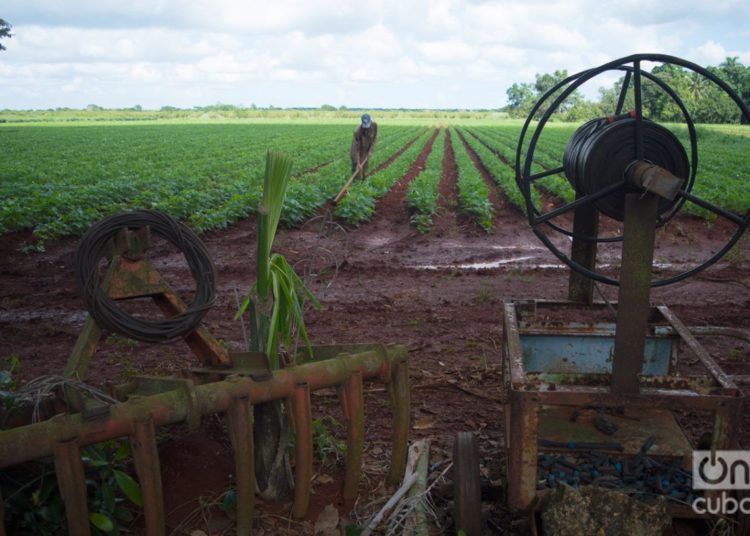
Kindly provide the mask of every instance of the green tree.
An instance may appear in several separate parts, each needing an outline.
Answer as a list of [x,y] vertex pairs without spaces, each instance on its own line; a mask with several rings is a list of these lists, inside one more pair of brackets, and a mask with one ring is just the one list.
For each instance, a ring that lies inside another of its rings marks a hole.
[[[0,39],[13,37],[11,36],[14,35],[10,33],[12,26],[7,22],[3,19],[0,18]],[[0,50],[6,50],[5,46],[0,42]]]
[[506,110],[511,117],[521,117],[526,116],[535,103],[535,92],[533,86],[527,83],[515,83],[505,91],[508,98],[508,102]]

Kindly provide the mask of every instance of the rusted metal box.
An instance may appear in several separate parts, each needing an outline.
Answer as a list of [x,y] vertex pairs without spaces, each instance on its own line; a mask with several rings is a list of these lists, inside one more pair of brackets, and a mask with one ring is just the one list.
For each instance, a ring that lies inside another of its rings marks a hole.
[[[712,449],[732,448],[738,427],[740,391],[684,325],[666,306],[651,307],[644,363],[639,379],[640,391],[632,394],[617,394],[611,388],[612,355],[614,344],[614,325],[602,321],[614,317],[616,304],[583,304],[560,301],[519,301],[505,303],[503,313],[504,332],[503,359],[508,402],[505,409],[508,474],[508,503],[513,510],[529,510],[537,503],[537,455],[551,443],[618,441],[625,455],[636,454],[646,438],[655,436],[653,454],[682,457],[687,461],[693,448],[674,417],[674,410],[707,412],[713,416]],[[625,413],[614,436],[607,436],[591,425],[592,416],[585,408],[619,408]],[[682,354],[692,354],[688,368],[680,365]],[[582,416],[573,422],[568,416],[578,409]],[[545,447],[540,447],[539,440],[545,440]]]

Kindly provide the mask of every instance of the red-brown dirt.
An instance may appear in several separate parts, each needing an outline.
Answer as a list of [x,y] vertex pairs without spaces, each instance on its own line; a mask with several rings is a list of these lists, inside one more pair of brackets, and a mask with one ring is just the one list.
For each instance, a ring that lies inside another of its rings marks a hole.
[[[501,309],[504,300],[536,298],[561,299],[566,297],[568,272],[528,229],[527,221],[496,192],[496,222],[490,235],[464,220],[456,204],[455,167],[451,145],[462,141],[446,136],[444,168],[434,229],[422,236],[409,224],[404,192],[426,157],[428,146],[404,179],[377,204],[373,221],[353,230],[319,220],[295,229],[280,229],[274,247],[306,276],[324,309],[307,311],[306,322],[313,343],[394,342],[410,349],[412,439],[430,437],[434,440],[430,463],[449,459],[455,432],[466,430],[478,434],[483,477],[501,481],[504,432],[501,355],[502,338]],[[27,233],[0,236],[0,359],[15,355],[22,361],[21,380],[61,372],[86,316],[74,282],[73,266],[74,238],[47,244],[45,253],[26,255],[18,249],[29,237]],[[199,435],[178,427],[170,431],[160,448],[171,529],[199,506],[198,496],[218,496],[231,485],[231,453],[221,422],[207,422]],[[750,241],[745,238],[735,252],[701,275],[652,292],[652,302],[668,304],[689,325],[718,325],[750,329]],[[244,346],[239,324],[233,319],[236,308],[235,288],[243,296],[254,278],[255,220],[249,217],[225,230],[206,233],[203,238],[216,264],[218,300],[204,321],[213,334],[234,350]],[[169,374],[196,363],[183,343],[151,346],[110,335],[94,359],[86,379],[93,384],[122,381],[134,373]],[[366,386],[366,457],[361,499],[350,520],[372,512],[371,500],[387,495],[381,484],[390,438],[388,399],[379,385]],[[665,272],[701,260],[721,246],[727,226],[679,216],[660,232],[656,255]],[[338,506],[342,468],[320,467],[309,519],[301,524],[288,520],[289,504],[261,505],[260,526],[268,533],[311,533],[317,515],[329,502]],[[750,375],[750,343],[722,337],[702,340],[730,374]],[[193,282],[182,256],[166,247],[156,247],[149,255],[177,291],[189,298]],[[529,530],[523,518],[508,516],[498,498],[488,506],[491,524],[515,534]],[[313,395],[315,417],[330,413],[341,420],[337,398],[326,392]],[[741,433],[742,445],[750,446],[750,424],[745,411]],[[226,528],[225,516],[217,514],[213,528],[219,533]],[[604,287],[607,299],[616,299],[616,288]],[[191,528],[207,529],[199,517]]]

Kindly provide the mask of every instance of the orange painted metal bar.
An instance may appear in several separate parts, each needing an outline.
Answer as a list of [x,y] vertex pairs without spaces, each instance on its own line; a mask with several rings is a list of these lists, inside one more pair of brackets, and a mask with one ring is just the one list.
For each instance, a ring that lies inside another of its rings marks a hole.
[[165,520],[161,472],[154,423],[152,418],[135,422],[133,432],[130,441],[136,471],[142,491],[146,535],[151,536],[163,536],[165,532]]
[[245,536],[251,533],[254,505],[254,454],[253,431],[253,410],[248,397],[241,397],[234,400],[228,414],[230,437],[234,451],[237,493],[237,510],[236,531],[239,536]]
[[89,516],[87,502],[87,494],[84,469],[80,454],[79,445],[73,439],[59,442],[54,445],[54,460],[59,489],[65,506],[69,534],[73,535],[88,536],[90,533]]
[[346,468],[343,491],[343,497],[345,504],[352,506],[357,495],[363,457],[364,437],[364,407],[362,375],[358,372],[354,372],[347,379],[341,392],[344,401],[345,415],[347,422],[347,439]]
[[[185,421],[189,416],[191,406],[184,389],[136,398],[110,407],[108,418],[86,421],[79,414],[59,415],[45,421],[3,431],[0,435],[0,467],[5,467],[51,455],[57,442],[76,436],[78,445],[83,446],[132,434],[134,421],[146,419],[152,415],[155,427]],[[364,379],[390,377],[391,359],[373,350],[340,358],[312,362],[275,371],[271,380],[257,382],[246,376],[232,376],[223,381],[195,386],[193,400],[194,410],[201,415],[228,412],[235,398],[246,396],[254,404],[292,397],[296,383],[308,383],[311,391],[342,384],[353,371],[359,371]],[[407,364],[405,360],[397,364],[399,372],[394,374],[396,414],[400,416],[397,423],[400,444],[406,445],[409,400]]]
[[306,516],[309,505],[313,467],[313,447],[312,422],[310,396],[310,387],[308,383],[300,382],[295,385],[292,399],[293,405],[293,416],[295,428],[295,481],[294,500],[292,510],[293,517],[300,519]]

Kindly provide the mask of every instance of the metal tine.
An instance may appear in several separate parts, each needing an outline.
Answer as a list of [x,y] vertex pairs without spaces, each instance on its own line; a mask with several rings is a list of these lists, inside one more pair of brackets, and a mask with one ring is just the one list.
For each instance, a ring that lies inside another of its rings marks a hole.
[[236,531],[239,536],[245,536],[251,533],[254,508],[254,454],[253,431],[253,409],[248,397],[238,397],[233,399],[228,414],[229,430],[235,458],[237,493],[237,511]]
[[401,481],[405,469],[408,445],[409,422],[410,416],[410,401],[408,367],[406,360],[395,363],[392,376],[387,386],[391,401],[393,413],[393,430],[391,463],[386,481],[391,485],[396,485]]
[[313,449],[312,422],[309,384],[305,382],[295,383],[293,394],[293,415],[296,433],[295,444],[296,455],[295,472],[295,487],[292,514],[294,518],[300,519],[306,516],[309,505],[313,467]]
[[354,371],[346,380],[342,392],[344,404],[345,416],[347,420],[347,437],[346,470],[344,482],[343,495],[344,502],[348,505],[352,505],[357,496],[363,456],[364,438],[364,415],[363,382],[361,373]]
[[54,447],[54,460],[59,489],[65,506],[69,534],[85,536],[90,535],[90,530],[84,468],[76,438],[56,443]]
[[131,448],[135,467],[142,491],[145,525],[147,536],[163,536],[165,532],[165,519],[163,493],[160,464],[153,418],[150,415],[147,419],[135,421],[133,427],[133,433],[130,438]]

